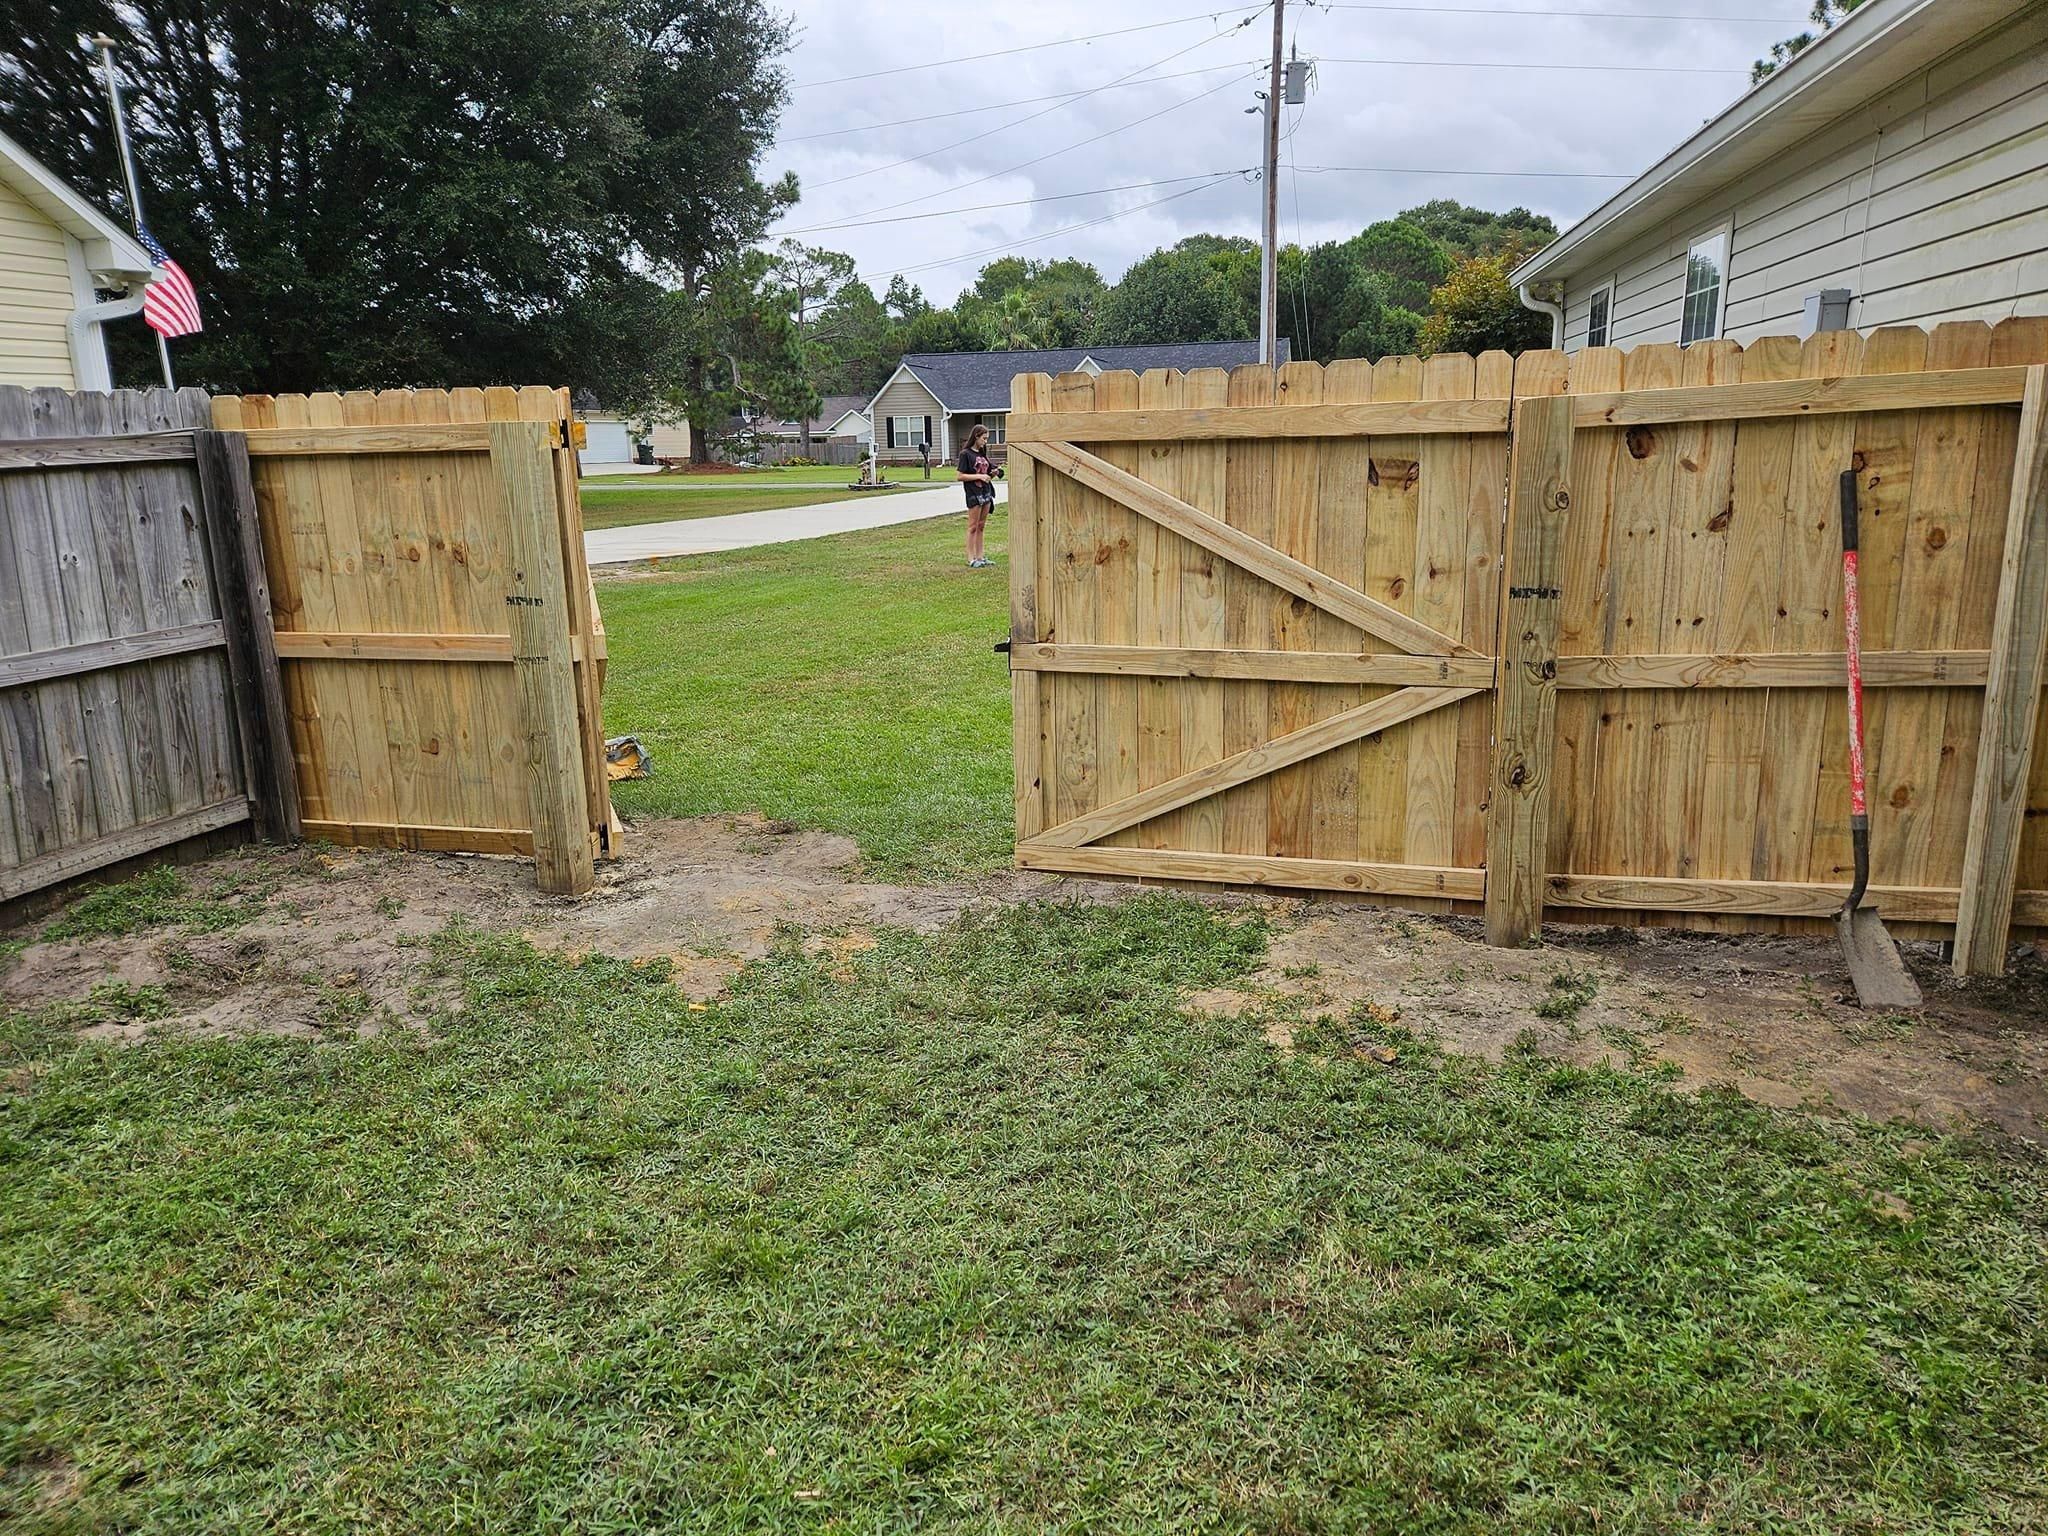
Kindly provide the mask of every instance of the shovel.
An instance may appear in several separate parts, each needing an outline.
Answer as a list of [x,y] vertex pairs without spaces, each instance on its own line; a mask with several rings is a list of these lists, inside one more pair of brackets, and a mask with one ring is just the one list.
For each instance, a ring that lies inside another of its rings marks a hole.
[[1876,908],[1862,906],[1868,884],[1870,862],[1860,647],[1860,608],[1858,578],[1858,507],[1856,471],[1844,471],[1840,480],[1849,730],[1849,764],[1854,880],[1843,908],[1835,920],[1838,936],[1860,1004],[1868,1009],[1913,1010],[1922,1006],[1922,994],[1907,969]]

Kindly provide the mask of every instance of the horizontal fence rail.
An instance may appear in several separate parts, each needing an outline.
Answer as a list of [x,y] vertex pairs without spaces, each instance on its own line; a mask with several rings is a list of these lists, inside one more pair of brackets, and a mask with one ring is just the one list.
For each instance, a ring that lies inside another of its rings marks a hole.
[[1080,873],[1355,892],[1433,910],[1483,910],[1495,943],[1522,943],[1548,915],[1745,930],[1811,927],[1838,907],[1850,883],[1838,481],[1853,472],[1861,521],[1876,907],[1913,932],[1954,935],[1960,971],[1996,973],[2013,931],[2048,927],[2048,763],[2036,750],[2048,612],[2048,319],[1758,341],[1554,353],[1017,380],[1012,405],[1012,638],[1018,863]]

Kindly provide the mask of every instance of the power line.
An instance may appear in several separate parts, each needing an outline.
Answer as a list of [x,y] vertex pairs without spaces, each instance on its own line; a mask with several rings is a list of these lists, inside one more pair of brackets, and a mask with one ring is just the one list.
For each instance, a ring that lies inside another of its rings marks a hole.
[[951,266],[986,256],[1005,253],[1022,246],[1034,244],[1111,222],[1205,191],[1206,185],[1187,188],[1165,197],[1042,233],[942,259],[887,271],[863,274],[856,280],[869,281],[875,278],[913,273]]
[[1233,25],[1179,49],[1162,58],[1129,71],[1102,86],[1083,90],[1071,98],[957,141],[929,149],[897,161],[811,184],[814,189],[838,185],[909,165],[1014,129],[1109,88],[1132,82],[1135,78],[1231,34],[1250,24],[1259,14],[1255,11]]
[[1431,168],[1380,166],[1297,166],[1298,173],[1306,174],[1345,173],[1400,175],[1497,177],[1513,179],[1596,179],[1633,180],[1636,173],[1590,173],[1586,172]]
[[1053,194],[986,204],[944,208],[927,212],[896,215],[884,218],[830,223],[772,232],[779,237],[830,232],[946,217],[964,213],[1020,207],[1104,195],[1131,190],[1144,190],[1196,181],[1208,181],[1248,174],[1250,168],[1236,168],[1222,171],[1148,181],[1060,194]]
[[[976,61],[1138,33],[1200,21],[1214,22],[1221,16],[1247,11],[1254,15],[1266,8],[1262,5],[1233,7],[1134,26],[1004,49],[980,51],[975,56]],[[958,67],[962,61],[955,57],[847,76],[795,84],[791,90],[809,89],[943,67]]]
[[1225,70],[1249,68],[1257,64],[1258,60],[1239,60],[1229,63],[1098,87],[1093,91],[1074,91],[988,104],[919,116],[785,137],[777,141],[779,146],[901,126],[912,125],[1051,101],[1064,103],[1082,96],[1118,89],[1131,88],[1215,73]]
[[1607,72],[1697,75],[1748,75],[1748,68],[1734,68],[1608,64],[1579,64],[1515,61],[1496,62],[1463,60],[1377,58],[1341,58],[1321,57],[1315,61],[1319,66],[1324,64],[1507,70],[1526,71]]
[[1069,145],[935,192],[864,210],[849,217],[855,221],[922,203],[998,179],[1137,127],[1251,79],[1258,71],[1253,70],[1181,100],[1150,114]]
[[1808,24],[1805,18],[1783,18],[1752,16],[1724,16],[1690,13],[1648,13],[1546,8],[1541,9],[1366,3],[1355,0],[1306,0],[1314,7],[1326,10],[1483,16],[1494,17],[1528,16],[1542,18],[1575,18],[1609,20],[1642,20],[1731,23],[1797,27]]

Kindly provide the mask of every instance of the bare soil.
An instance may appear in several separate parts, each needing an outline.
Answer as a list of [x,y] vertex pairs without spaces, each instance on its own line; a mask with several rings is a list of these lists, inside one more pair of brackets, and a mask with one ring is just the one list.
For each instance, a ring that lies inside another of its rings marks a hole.
[[[1266,966],[1236,987],[1190,995],[1190,1007],[1234,1015],[1258,1012],[1278,1049],[1307,1021],[1364,1017],[1434,1035],[1449,1048],[1497,1057],[1526,1034],[1541,1051],[1578,1062],[1671,1063],[1683,1085],[1730,1084],[1756,1100],[2048,1139],[2048,966],[2032,956],[1996,985],[1960,985],[1941,967],[1932,946],[1906,947],[1929,1004],[1921,1016],[1871,1016],[1856,1007],[1833,944],[1818,940],[1550,927],[1542,949],[1490,950],[1473,921],[1253,895],[1203,899],[1262,910],[1275,930]],[[579,901],[540,896],[524,860],[335,849],[243,850],[186,872],[196,890],[222,871],[266,893],[258,916],[227,931],[35,943],[0,971],[0,1004],[19,1008],[78,1002],[94,993],[152,997],[154,1006],[84,1026],[93,1035],[126,1040],[156,1028],[308,1034],[417,1025],[454,1001],[423,942],[452,918],[519,931],[553,951],[672,958],[678,986],[693,999],[711,998],[788,923],[841,961],[870,944],[879,925],[933,931],[975,906],[1038,899],[1125,900],[1132,887],[1010,872],[956,885],[900,886],[863,880],[852,841],[745,816],[642,823],[630,831],[625,859],[600,867],[597,892]]]

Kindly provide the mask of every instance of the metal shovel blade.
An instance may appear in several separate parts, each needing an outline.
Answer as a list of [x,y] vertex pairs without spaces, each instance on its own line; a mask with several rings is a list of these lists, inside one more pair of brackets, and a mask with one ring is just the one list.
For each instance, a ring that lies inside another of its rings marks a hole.
[[1867,1009],[1910,1011],[1919,1009],[1923,1002],[1922,993],[1905,966],[1902,957],[1874,907],[1863,907],[1837,914],[1835,921],[1840,942],[1860,1004]]

